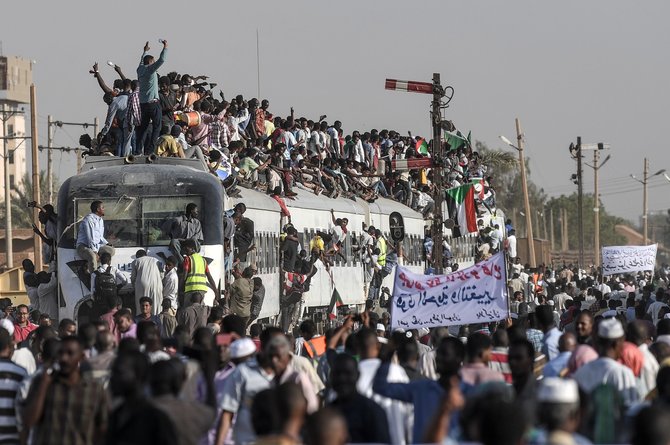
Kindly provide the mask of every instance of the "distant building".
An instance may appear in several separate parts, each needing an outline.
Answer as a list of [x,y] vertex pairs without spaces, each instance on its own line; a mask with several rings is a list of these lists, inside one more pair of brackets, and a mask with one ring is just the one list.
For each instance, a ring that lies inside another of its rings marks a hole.
[[[27,122],[26,116],[29,112],[30,94],[30,86],[32,82],[32,61],[14,56],[0,56],[0,119],[10,115],[12,111],[18,112],[7,119],[0,127],[0,137],[18,137],[28,135]],[[10,190],[20,184],[27,171],[27,154],[30,149],[30,140],[12,139],[7,140],[1,139],[0,144],[0,155],[4,155],[4,142],[9,152],[9,178]],[[4,181],[4,162],[0,162],[0,200],[4,201],[5,186]]]

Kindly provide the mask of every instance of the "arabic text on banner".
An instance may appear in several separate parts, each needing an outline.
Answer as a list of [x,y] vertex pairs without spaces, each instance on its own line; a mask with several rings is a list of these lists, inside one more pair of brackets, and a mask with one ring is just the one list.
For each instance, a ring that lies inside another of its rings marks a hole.
[[657,250],[657,244],[645,246],[611,246],[602,248],[602,265],[603,275],[609,275],[642,271],[652,271],[655,269]]
[[416,274],[400,266],[396,266],[396,271],[391,312],[392,328],[414,329],[415,328],[445,326],[498,321],[509,317],[504,256],[500,253],[471,267],[446,275],[424,275]]

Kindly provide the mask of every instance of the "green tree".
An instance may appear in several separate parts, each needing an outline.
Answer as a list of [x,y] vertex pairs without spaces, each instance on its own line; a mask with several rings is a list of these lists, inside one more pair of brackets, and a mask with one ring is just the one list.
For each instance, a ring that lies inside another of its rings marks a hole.
[[[32,222],[32,209],[27,206],[28,202],[33,201],[33,193],[32,180],[30,174],[26,173],[19,185],[10,191],[11,200],[12,228],[31,228]],[[39,176],[40,198],[40,204],[47,204],[46,200],[48,195],[48,182],[46,174],[43,170]],[[3,199],[0,203],[0,229],[5,229],[5,204]],[[56,197],[58,192],[58,180],[54,176],[53,185],[53,189],[54,197]],[[57,203],[52,203],[55,207]]]
[[[520,172],[518,165],[518,154],[507,150],[499,150],[489,149],[483,142],[475,141],[475,149],[483,159],[483,164],[488,167],[487,174],[493,177],[492,184],[496,191],[497,207],[501,209],[507,217],[511,219],[517,230],[517,234],[523,237],[526,233],[525,217],[523,216],[524,206]],[[539,187],[532,181],[527,157],[525,163],[530,207],[537,212],[543,209],[547,198],[543,189]],[[532,214],[533,224],[537,224],[538,214]],[[537,238],[539,234],[536,227],[533,237]]]
[[[569,250],[577,250],[579,247],[578,197],[576,192],[569,196],[563,195],[549,199],[546,205],[548,209],[553,209],[555,232],[556,230],[557,249],[560,249],[561,244],[560,240],[561,232],[560,217],[562,209],[566,209],[567,213]],[[617,245],[625,244],[626,240],[622,235],[618,235],[615,231],[615,226],[621,224],[626,224],[625,219],[608,214],[602,203],[599,203],[600,246]],[[584,250],[593,249],[595,240],[594,233],[595,222],[594,219],[594,198],[593,194],[585,194],[583,197],[583,205],[582,209],[583,217],[584,245]]]

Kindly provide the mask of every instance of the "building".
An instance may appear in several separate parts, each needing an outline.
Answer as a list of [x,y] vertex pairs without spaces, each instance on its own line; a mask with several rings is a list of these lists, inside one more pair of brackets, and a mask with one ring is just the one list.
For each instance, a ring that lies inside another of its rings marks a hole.
[[[30,98],[30,86],[32,82],[32,61],[14,56],[0,56],[0,118],[3,122],[0,126],[0,138],[11,138],[16,137],[20,139],[1,139],[0,154],[4,158],[5,148],[8,152],[9,168],[9,184],[11,190],[21,182],[27,171],[27,154],[30,149],[30,141],[20,138],[29,135],[29,128],[27,128]],[[4,175],[4,162],[0,162],[0,200],[4,201],[5,186]]]

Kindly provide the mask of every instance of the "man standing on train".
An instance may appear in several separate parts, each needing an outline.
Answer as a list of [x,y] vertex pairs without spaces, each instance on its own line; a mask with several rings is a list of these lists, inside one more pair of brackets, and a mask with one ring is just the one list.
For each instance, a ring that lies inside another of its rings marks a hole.
[[96,200],[90,204],[91,213],[84,217],[79,226],[77,236],[76,249],[79,257],[87,261],[87,272],[91,274],[97,269],[98,263],[98,255],[108,251],[112,257],[115,252],[114,248],[110,245],[104,237],[104,223],[103,218],[105,214],[105,209],[102,201]]

